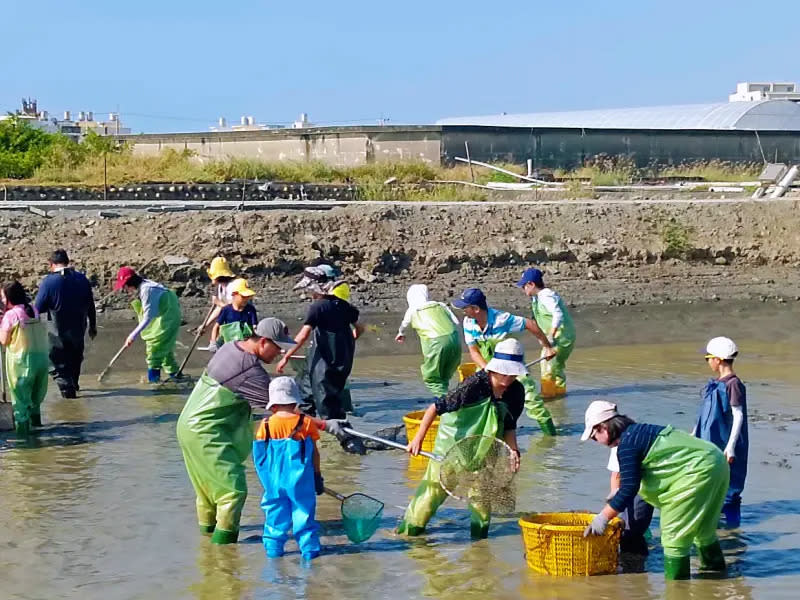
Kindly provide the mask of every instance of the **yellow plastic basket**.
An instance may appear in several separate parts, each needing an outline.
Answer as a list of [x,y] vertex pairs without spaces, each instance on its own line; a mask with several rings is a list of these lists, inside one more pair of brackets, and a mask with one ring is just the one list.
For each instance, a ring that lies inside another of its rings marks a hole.
[[466,362],[468,363],[463,363],[458,366],[457,370],[459,377],[459,382],[464,381],[468,377],[472,375],[478,371],[478,364],[471,362]]
[[583,537],[584,530],[592,521],[594,514],[581,512],[563,512],[559,513],[535,513],[522,517],[519,522],[522,532],[526,561],[530,568],[538,573],[554,576],[579,576],[613,574],[617,573],[619,554],[619,543],[623,528],[623,522],[618,518],[612,519],[604,535]]
[[[416,411],[406,414],[403,419],[406,429],[407,438],[409,442],[415,437],[419,429],[425,411]],[[429,452],[433,452],[435,441],[437,435],[439,423],[439,417],[437,416],[427,431],[422,444],[422,450]],[[411,457],[414,458],[420,458],[427,461],[424,457]]]

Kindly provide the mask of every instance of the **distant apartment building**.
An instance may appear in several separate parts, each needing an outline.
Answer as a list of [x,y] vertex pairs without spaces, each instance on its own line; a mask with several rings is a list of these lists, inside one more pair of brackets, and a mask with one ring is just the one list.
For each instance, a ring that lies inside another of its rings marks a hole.
[[767,82],[763,83],[755,82],[741,82],[737,84],[735,93],[729,95],[729,102],[737,102],[741,101],[754,102],[764,100],[788,100],[796,102],[800,102],[800,90],[796,83],[782,82]]
[[40,111],[36,99],[22,99],[22,107],[13,113],[0,116],[0,121],[13,117],[17,118],[36,128],[52,133],[61,133],[79,142],[90,130],[100,135],[112,135],[131,134],[131,129],[123,126],[117,113],[110,113],[107,121],[95,121],[93,111],[79,111],[75,120],[71,111],[64,111],[62,119],[51,117],[48,111],[44,110]]

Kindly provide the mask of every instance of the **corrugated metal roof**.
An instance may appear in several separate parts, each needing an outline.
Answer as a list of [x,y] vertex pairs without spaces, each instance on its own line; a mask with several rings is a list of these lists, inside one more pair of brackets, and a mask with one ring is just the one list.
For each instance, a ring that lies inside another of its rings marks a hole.
[[694,130],[748,130],[771,131],[800,131],[800,104],[785,100],[765,100],[756,102],[740,102],[617,109],[541,113],[492,115],[488,116],[447,118],[437,121],[437,125],[461,125],[507,127],[544,128],[625,129]]

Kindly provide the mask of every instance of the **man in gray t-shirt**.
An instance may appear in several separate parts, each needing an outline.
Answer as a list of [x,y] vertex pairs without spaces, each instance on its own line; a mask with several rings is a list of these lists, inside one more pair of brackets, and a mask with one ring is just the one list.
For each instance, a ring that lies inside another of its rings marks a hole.
[[[218,349],[207,366],[207,374],[218,383],[247,401],[254,412],[262,413],[267,406],[270,377],[261,365],[271,363],[280,353],[282,349],[294,348],[295,341],[288,335],[288,328],[283,321],[276,318],[261,319],[256,328],[255,335],[245,340],[229,342]],[[343,427],[349,426],[346,421],[333,419],[325,420],[315,419],[318,428],[334,435],[341,442],[352,438],[343,431]]]
[[[268,388],[270,381],[270,376],[261,365],[266,362],[250,349],[248,340],[227,342],[218,350],[207,366],[208,375],[225,387],[248,401],[253,411],[263,412],[268,402]],[[269,340],[275,343],[275,355],[279,354],[280,348],[277,340]]]

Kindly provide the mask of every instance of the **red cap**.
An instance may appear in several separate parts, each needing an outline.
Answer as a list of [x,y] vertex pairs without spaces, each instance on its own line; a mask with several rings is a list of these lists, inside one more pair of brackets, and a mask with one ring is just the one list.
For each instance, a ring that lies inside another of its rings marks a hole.
[[129,279],[136,274],[135,270],[133,268],[126,266],[122,266],[118,271],[115,282],[113,288],[114,291],[118,291],[123,288]]

